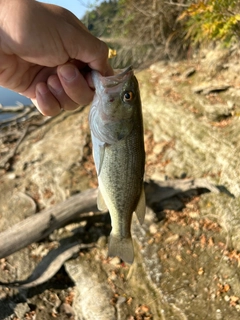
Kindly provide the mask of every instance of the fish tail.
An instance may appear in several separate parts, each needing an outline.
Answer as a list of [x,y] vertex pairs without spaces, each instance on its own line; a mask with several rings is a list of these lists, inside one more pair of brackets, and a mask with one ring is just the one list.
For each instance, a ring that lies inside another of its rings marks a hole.
[[110,235],[109,243],[108,248],[108,256],[110,257],[117,256],[123,260],[125,262],[132,264],[134,259],[134,251],[132,239],[131,237],[127,238],[121,238],[117,236],[113,235]]

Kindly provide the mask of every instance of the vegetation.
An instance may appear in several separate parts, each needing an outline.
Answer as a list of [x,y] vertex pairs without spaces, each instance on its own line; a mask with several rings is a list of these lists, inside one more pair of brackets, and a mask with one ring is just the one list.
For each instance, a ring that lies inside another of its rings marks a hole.
[[116,0],[111,0],[107,1],[104,1],[97,6],[92,10],[87,12],[84,16],[82,20],[82,21],[95,36],[100,37],[107,37],[111,36],[112,32],[111,27],[112,29],[113,20],[115,17],[118,11],[118,1]]
[[240,36],[240,4],[238,0],[126,0],[110,0],[103,2],[94,9],[86,14],[83,20],[93,34],[104,39],[112,48],[117,49],[118,53],[116,58],[114,58],[114,67],[122,67],[131,63],[138,67],[144,63],[166,58],[176,60],[185,57],[190,46],[198,45],[199,46],[211,41],[220,41],[226,45],[230,45],[238,40]]
[[190,38],[195,43],[202,44],[207,42],[205,41],[222,41],[226,45],[230,45],[238,40],[240,36],[240,4],[238,0],[209,0],[201,1],[201,0],[191,4],[187,10],[186,9],[178,19],[181,20],[185,18],[187,30],[186,39]]
[[176,20],[183,11],[188,0],[175,0],[175,2],[163,0],[119,0],[120,7],[115,22],[118,27],[116,29],[116,33],[119,37],[122,33],[130,41],[136,45],[142,44],[140,45],[148,48],[147,53],[148,58],[153,58],[153,56],[157,56],[161,58],[166,57],[176,59],[182,57],[182,51],[187,47],[185,42],[182,41],[184,37],[185,31],[181,27],[181,22]]

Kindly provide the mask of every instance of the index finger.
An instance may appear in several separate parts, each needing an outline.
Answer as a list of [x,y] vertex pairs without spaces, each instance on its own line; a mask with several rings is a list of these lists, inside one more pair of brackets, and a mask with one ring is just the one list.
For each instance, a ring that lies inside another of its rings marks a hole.
[[[94,36],[87,30],[85,26],[83,27],[82,22],[81,24],[80,20],[78,26],[68,26],[75,29],[70,33],[65,28],[65,32],[63,34],[63,42],[66,48],[71,59],[75,59],[83,62],[87,64],[90,68],[99,72],[104,76],[108,76],[113,75],[113,70],[109,63],[108,56],[108,52],[109,50],[107,44]],[[71,37],[68,35],[71,34]]]

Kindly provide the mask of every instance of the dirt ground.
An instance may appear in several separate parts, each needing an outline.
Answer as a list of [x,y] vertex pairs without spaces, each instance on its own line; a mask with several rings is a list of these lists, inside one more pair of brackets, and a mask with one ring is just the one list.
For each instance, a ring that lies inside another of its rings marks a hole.
[[[29,289],[0,288],[0,319],[102,319],[99,314],[105,315],[104,319],[130,320],[171,319],[211,319],[238,320],[240,311],[239,254],[239,178],[238,141],[240,105],[238,50],[229,51],[224,49],[217,52],[205,52],[191,60],[174,63],[160,62],[137,74],[141,87],[145,124],[146,180],[173,180],[205,178],[218,187],[219,193],[210,192],[204,186],[178,193],[162,201],[155,200],[147,210],[146,222],[141,227],[134,219],[133,230],[136,257],[133,266],[124,265],[118,258],[107,259],[107,238],[111,229],[110,220],[107,214],[72,224],[12,255],[0,259],[0,280],[5,282],[26,279],[43,257],[56,246],[62,237],[70,234],[81,238],[83,243],[95,243],[94,248],[82,250],[69,261],[64,263],[58,272],[45,283]],[[43,118],[38,116],[9,128],[1,128],[0,161],[1,211],[2,231],[17,218],[7,218],[13,215],[13,204],[8,205],[9,201],[5,201],[8,187],[11,192],[20,191],[28,195],[35,203],[34,214],[64,200],[74,194],[98,186],[91,151],[91,144],[87,120],[88,108],[67,116],[63,114],[53,120],[41,125]],[[100,285],[106,296],[102,303],[91,287]],[[75,148],[78,141],[68,129],[70,125],[80,131],[79,148]],[[83,286],[91,295],[91,301],[86,302],[83,293]],[[74,268],[81,270],[85,280],[77,279]],[[33,210],[29,203],[29,210],[22,219],[32,214]],[[54,143],[63,145],[59,150],[52,148]],[[99,299],[98,314],[94,307]],[[92,316],[83,309],[93,310]],[[27,127],[30,131],[22,137]]]

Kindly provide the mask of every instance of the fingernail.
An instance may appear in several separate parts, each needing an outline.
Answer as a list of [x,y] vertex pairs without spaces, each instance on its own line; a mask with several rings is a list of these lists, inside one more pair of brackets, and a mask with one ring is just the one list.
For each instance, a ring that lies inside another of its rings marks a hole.
[[70,82],[74,80],[77,76],[77,71],[75,66],[69,64],[67,65],[63,65],[60,69],[59,71],[62,77],[65,81]]

